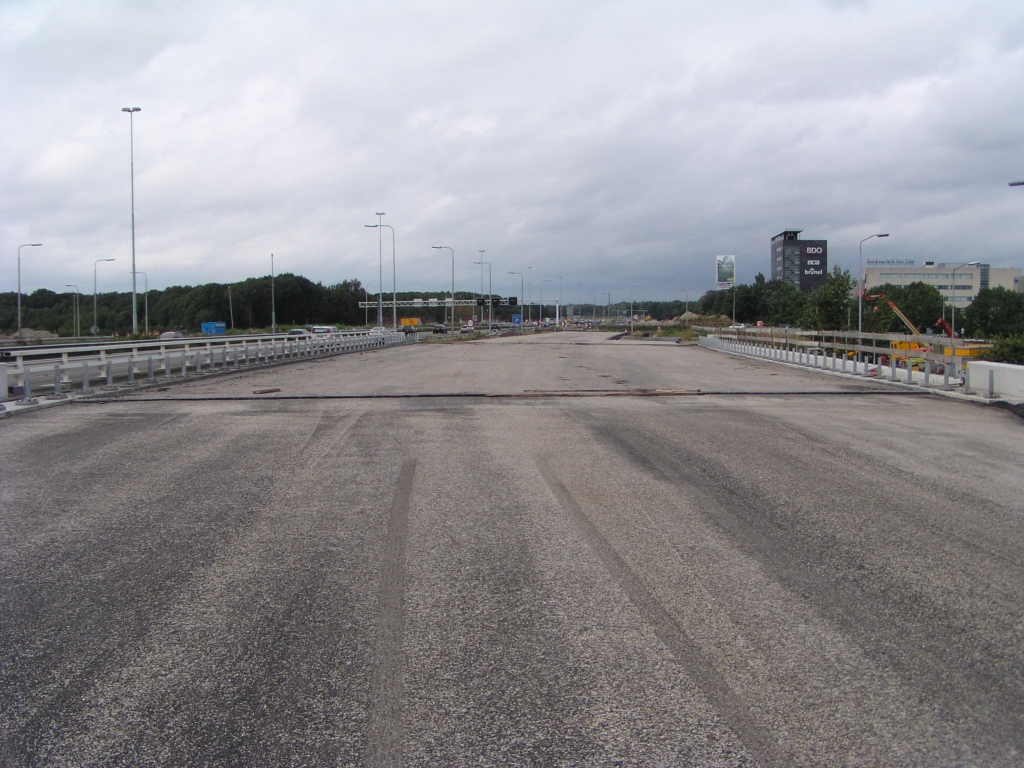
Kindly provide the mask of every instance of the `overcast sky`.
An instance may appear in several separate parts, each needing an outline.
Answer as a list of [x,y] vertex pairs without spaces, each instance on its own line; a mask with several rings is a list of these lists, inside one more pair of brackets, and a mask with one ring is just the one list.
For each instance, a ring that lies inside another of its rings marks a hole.
[[[1020,0],[613,2],[341,2],[0,0],[0,290],[14,290],[18,244],[43,242],[22,252],[23,291],[74,284],[91,293],[95,258],[117,258],[99,266],[99,290],[130,290],[131,248],[129,118],[120,108],[134,105],[136,268],[147,273],[150,287],[235,281],[277,270],[331,283],[355,277],[374,291],[378,285],[377,211],[396,229],[398,290],[445,291],[451,282],[451,255],[431,245],[455,248],[457,290],[480,289],[479,249],[493,265],[494,293],[519,295],[519,270],[551,299],[562,275],[564,299],[628,300],[631,285],[640,299],[694,298],[713,286],[715,254],[736,254],[739,281],[769,272],[769,239],[783,229],[802,228],[807,239],[828,239],[830,260],[856,272],[859,239],[880,231],[892,237],[863,244],[866,257],[978,261],[1024,267],[1024,190],[1006,184],[1024,177],[1024,4]],[[391,287],[391,233],[385,229],[385,290]]]

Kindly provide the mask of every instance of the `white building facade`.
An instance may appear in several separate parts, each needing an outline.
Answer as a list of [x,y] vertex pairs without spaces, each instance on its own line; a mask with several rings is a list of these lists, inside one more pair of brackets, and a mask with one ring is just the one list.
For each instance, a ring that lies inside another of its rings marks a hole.
[[874,286],[889,284],[904,287],[918,281],[933,286],[942,294],[946,303],[962,308],[968,306],[982,289],[1001,287],[1015,291],[1024,291],[1024,277],[1020,268],[994,268],[987,264],[967,265],[961,263],[946,263],[926,262],[919,268],[910,260],[891,259],[887,260],[868,260],[868,266],[864,271],[865,289],[868,294]]

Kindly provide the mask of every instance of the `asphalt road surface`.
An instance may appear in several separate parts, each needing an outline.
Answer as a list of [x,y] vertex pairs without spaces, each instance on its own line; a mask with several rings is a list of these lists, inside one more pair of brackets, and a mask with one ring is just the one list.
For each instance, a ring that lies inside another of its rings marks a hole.
[[614,341],[600,334],[550,333],[527,338],[417,345],[194,380],[115,401],[53,408],[0,421],[0,765],[37,766],[1024,766],[1024,421],[1005,411],[658,341]]

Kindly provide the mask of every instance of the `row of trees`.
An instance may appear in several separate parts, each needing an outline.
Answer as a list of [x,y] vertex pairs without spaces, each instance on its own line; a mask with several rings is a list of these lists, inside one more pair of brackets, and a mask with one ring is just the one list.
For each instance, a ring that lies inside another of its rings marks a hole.
[[[197,332],[204,321],[223,321],[239,328],[258,328],[271,326],[271,278],[266,276],[228,285],[214,283],[197,286],[175,286],[138,295],[137,308],[140,330],[144,321],[144,307],[148,300],[149,326],[151,331],[173,329]],[[325,286],[294,274],[286,273],[274,277],[274,304],[278,325],[302,325],[318,323],[337,325],[363,324],[364,313],[357,304],[367,296],[359,280],[347,280],[335,285]],[[22,298],[22,327],[48,331],[63,336],[74,335],[74,294],[40,289]],[[101,335],[124,334],[131,332],[131,293],[100,293],[96,298],[96,319]],[[7,334],[13,333],[17,326],[16,293],[0,293],[0,329]],[[80,295],[80,321],[82,333],[86,334],[93,321],[93,296]]]
[[[678,316],[690,308],[703,315],[733,316],[734,301],[736,322],[826,330],[857,329],[858,303],[852,296],[853,277],[836,266],[822,288],[808,294],[781,280],[768,281],[759,273],[752,284],[706,293],[697,302],[646,302],[635,309],[661,320]],[[242,329],[271,326],[271,279],[267,276],[227,285],[176,286],[139,296],[138,310],[140,326],[144,315],[144,301],[148,298],[150,330],[198,331],[204,321],[223,321]],[[274,297],[277,321],[280,326],[319,324],[353,326],[376,322],[376,311],[358,308],[359,301],[372,298],[357,279],[326,286],[287,272],[274,278]],[[904,286],[884,285],[873,288],[864,301],[864,330],[871,332],[899,332],[905,328],[887,302],[892,301],[923,332],[949,313],[937,288],[921,283]],[[1024,336],[1024,294],[999,288],[982,290],[966,310],[957,314],[957,324],[970,335],[990,338]],[[40,289],[22,299],[22,326],[68,336],[74,334],[74,295]],[[131,327],[131,293],[104,293],[97,296],[97,322],[103,335],[128,333]],[[0,293],[0,332],[11,334],[16,328],[16,293]],[[443,319],[444,306],[400,310],[399,316],[414,314],[427,323]],[[92,296],[81,298],[81,327],[84,334],[92,323]],[[494,320],[509,321],[514,312],[528,313],[525,307],[494,307]],[[584,316],[604,314],[610,308],[588,305],[575,309]],[[397,299],[427,298],[423,293],[402,292]],[[475,294],[458,292],[457,299],[475,298]],[[468,317],[473,310],[460,308],[459,317]],[[545,315],[554,315],[554,306],[545,306]],[[619,302],[611,309],[625,309],[630,305]],[[385,309],[385,323],[390,325],[390,312]],[[529,313],[535,318],[540,315],[536,306]],[[444,293],[430,295],[443,300]]]
[[[767,281],[760,273],[751,285],[739,285],[729,290],[707,292],[697,303],[697,313],[705,315],[724,315],[732,317],[734,300],[736,321],[749,324],[761,321],[770,326],[786,325],[818,330],[849,330],[858,328],[858,300],[852,297],[854,281],[848,272],[836,267],[827,279],[826,286],[807,294],[780,280]],[[938,289],[921,281],[905,286],[887,284],[871,288],[863,300],[863,329],[869,333],[904,332],[906,327],[890,306],[891,301],[923,333],[936,326],[940,319],[951,320],[951,313]],[[970,306],[956,316],[956,326],[968,335],[989,338],[1024,336],[1024,294],[1002,288],[987,288],[980,291]]]

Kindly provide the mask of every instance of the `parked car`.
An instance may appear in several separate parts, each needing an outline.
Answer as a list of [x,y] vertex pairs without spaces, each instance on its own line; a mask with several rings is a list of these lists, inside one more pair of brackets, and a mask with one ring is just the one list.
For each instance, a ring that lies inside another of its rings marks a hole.
[[179,339],[184,338],[184,334],[180,332],[176,331],[165,331],[159,335],[158,340],[166,340]]
[[303,339],[310,338],[311,334],[307,330],[303,329],[290,329],[286,335],[299,339]]
[[339,333],[339,329],[334,326],[313,326],[311,330],[314,335],[319,335],[334,334]]

